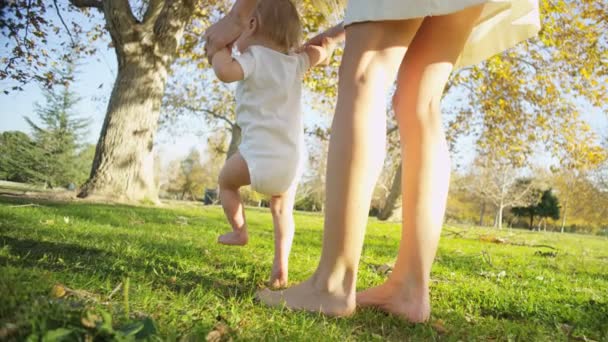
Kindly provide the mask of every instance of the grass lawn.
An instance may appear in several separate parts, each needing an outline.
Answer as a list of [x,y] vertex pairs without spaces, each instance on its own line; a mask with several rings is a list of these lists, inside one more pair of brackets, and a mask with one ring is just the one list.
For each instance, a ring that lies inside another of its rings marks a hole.
[[[412,325],[372,309],[359,310],[352,317],[337,319],[314,314],[262,307],[254,301],[254,293],[268,278],[273,255],[272,226],[269,211],[249,209],[250,244],[242,249],[216,245],[217,236],[227,229],[221,208],[196,206],[161,208],[42,201],[27,199],[0,197],[0,340],[22,340],[29,336],[37,340],[95,340],[146,338],[154,340],[299,340],[332,341],[371,340],[435,340],[548,341],[585,340],[608,341],[608,240],[604,237],[473,228],[445,228],[432,276],[433,315],[429,324]],[[381,283],[387,274],[384,265],[392,263],[398,246],[399,225],[370,220],[357,284],[360,289]],[[296,219],[297,229],[291,258],[290,282],[298,282],[310,275],[317,263],[321,248],[322,216],[298,212]],[[556,250],[537,245],[552,245]]]

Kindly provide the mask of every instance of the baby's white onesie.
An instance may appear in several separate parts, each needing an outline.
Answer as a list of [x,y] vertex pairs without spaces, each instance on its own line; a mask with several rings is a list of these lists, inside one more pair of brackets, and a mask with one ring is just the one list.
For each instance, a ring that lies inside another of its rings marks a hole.
[[240,64],[244,72],[244,79],[238,82],[236,93],[236,109],[237,123],[242,130],[242,139],[238,150],[247,163],[250,175],[252,188],[257,192],[268,195],[282,195],[293,183],[298,181],[304,163],[303,122],[301,106],[302,81],[303,75],[309,67],[308,57],[305,53],[288,55],[259,45],[253,45],[235,58]]

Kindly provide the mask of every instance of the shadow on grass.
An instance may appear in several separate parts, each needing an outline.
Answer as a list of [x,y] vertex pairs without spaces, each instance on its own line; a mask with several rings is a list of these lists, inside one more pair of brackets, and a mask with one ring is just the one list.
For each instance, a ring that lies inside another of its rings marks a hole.
[[[162,287],[177,293],[189,292],[199,287],[213,291],[226,298],[255,291],[255,287],[237,274],[221,270],[228,269],[227,265],[216,264],[213,271],[207,272],[203,271],[181,270],[179,263],[160,257],[147,256],[139,258],[130,256],[122,256],[92,247],[88,247],[72,244],[25,239],[18,239],[6,236],[0,236],[0,248],[8,248],[11,258],[3,258],[2,263],[21,268],[39,268],[50,271],[68,273],[72,274],[76,273],[89,277],[100,277],[116,283],[127,277],[147,282],[152,281],[152,287]],[[179,274],[178,281],[171,278],[174,274]],[[249,264],[242,267],[255,267]]]
[[[190,220],[196,221],[198,217],[195,207],[192,212],[180,212],[177,214],[174,209],[159,207],[140,207],[132,205],[122,204],[107,204],[80,202],[78,200],[65,202],[30,198],[0,196],[0,203],[17,206],[31,204],[39,205],[44,209],[51,209],[54,215],[70,217],[97,224],[117,226],[125,226],[125,218],[128,218],[130,222],[152,222],[156,224],[175,224],[176,220],[179,216],[183,216]],[[205,222],[214,221],[212,218],[205,218]],[[217,219],[218,223],[225,221]],[[10,209],[18,210],[18,207]]]

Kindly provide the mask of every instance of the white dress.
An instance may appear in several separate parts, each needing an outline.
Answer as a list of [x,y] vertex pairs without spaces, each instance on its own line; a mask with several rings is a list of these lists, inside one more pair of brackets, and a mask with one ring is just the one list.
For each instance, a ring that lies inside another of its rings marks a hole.
[[474,64],[512,47],[518,43],[536,35],[540,28],[538,0],[349,0],[345,16],[345,25],[368,21],[399,20],[444,15],[456,12],[474,5],[485,4],[482,13],[467,42],[455,66],[462,66]]
[[244,72],[244,79],[238,82],[236,94],[236,121],[242,131],[242,138],[238,150],[247,163],[253,190],[266,195],[279,195],[285,193],[291,185],[298,181],[305,161],[303,122],[301,105],[302,79],[305,72],[309,67],[308,55],[304,54],[287,55],[259,45],[253,45],[236,58]]

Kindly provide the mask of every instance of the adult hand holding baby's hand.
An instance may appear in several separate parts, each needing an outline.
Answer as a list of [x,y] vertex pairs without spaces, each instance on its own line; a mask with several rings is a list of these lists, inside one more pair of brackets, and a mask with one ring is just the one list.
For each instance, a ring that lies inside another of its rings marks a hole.
[[321,33],[316,35],[303,45],[300,49],[300,52],[304,50],[309,46],[315,46],[322,47],[326,52],[327,58],[319,65],[328,65],[330,61],[334,51],[339,43],[343,41],[345,37],[343,24],[341,23]]
[[232,45],[244,29],[245,23],[240,20],[238,16],[231,12],[219,21],[207,29],[204,36],[206,40],[205,50],[209,61],[217,51]]

